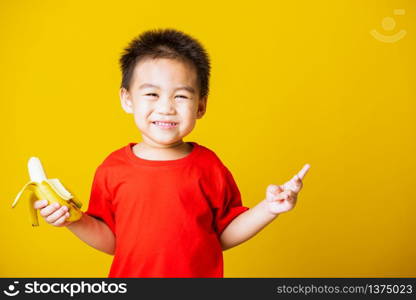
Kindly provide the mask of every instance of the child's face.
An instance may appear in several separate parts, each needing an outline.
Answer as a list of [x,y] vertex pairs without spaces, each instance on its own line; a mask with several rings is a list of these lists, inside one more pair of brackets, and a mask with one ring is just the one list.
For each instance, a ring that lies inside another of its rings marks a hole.
[[182,139],[192,131],[195,125],[197,119],[201,118],[205,112],[206,104],[206,98],[200,99],[199,94],[196,71],[193,66],[177,60],[164,58],[150,59],[142,59],[135,67],[129,91],[123,88],[120,91],[120,96],[123,109],[128,113],[134,114],[135,122],[142,135],[144,142],[151,146],[164,148],[175,146],[183,142]]

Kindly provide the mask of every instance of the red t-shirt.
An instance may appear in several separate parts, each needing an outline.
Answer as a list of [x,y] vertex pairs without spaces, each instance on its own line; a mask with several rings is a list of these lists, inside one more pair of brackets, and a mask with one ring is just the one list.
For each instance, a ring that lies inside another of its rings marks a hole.
[[116,246],[114,257],[108,277],[223,277],[223,257],[219,237],[228,224],[238,215],[250,208],[242,206],[240,193],[231,173],[222,163],[213,151],[195,142],[191,142],[194,147],[189,155],[176,160],[159,161],[142,159],[135,155],[132,148],[137,143],[131,143],[111,153],[98,167],[94,177],[88,209],[85,213],[103,220],[115,234]]

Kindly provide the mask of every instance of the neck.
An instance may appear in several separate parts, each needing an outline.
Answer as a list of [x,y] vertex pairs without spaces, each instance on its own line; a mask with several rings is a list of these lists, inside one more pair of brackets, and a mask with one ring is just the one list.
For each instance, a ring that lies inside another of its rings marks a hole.
[[156,145],[143,140],[143,142],[136,144],[133,148],[134,153],[139,157],[144,159],[155,160],[173,160],[181,158],[187,156],[191,152],[193,147],[190,143],[186,143],[181,140],[172,144],[166,145]]

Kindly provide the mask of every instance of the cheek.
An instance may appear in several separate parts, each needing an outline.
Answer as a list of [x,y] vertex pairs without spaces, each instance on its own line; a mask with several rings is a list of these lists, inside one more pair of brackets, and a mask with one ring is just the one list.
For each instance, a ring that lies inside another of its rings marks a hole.
[[188,109],[182,112],[182,116],[183,122],[184,120],[189,128],[189,126],[193,127],[195,125],[196,121],[196,116],[197,116],[196,112],[192,109]]
[[144,124],[147,122],[152,111],[151,106],[149,105],[145,102],[136,102],[135,105],[134,114],[134,118],[137,125]]
[[194,105],[186,105],[188,106],[181,107],[181,113],[185,118],[189,120],[194,119],[196,119],[197,115],[197,111],[198,107]]
[[196,123],[197,117],[197,110],[191,107],[188,108],[182,112],[182,115],[183,121],[186,121],[182,124],[184,125],[183,129],[188,133],[194,128]]

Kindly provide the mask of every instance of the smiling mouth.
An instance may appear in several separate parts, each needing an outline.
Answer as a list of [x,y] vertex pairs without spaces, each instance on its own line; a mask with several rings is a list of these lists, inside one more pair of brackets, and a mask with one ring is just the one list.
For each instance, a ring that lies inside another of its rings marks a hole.
[[151,123],[157,126],[157,127],[164,128],[173,128],[177,126],[179,124],[175,122],[165,122],[155,121]]

